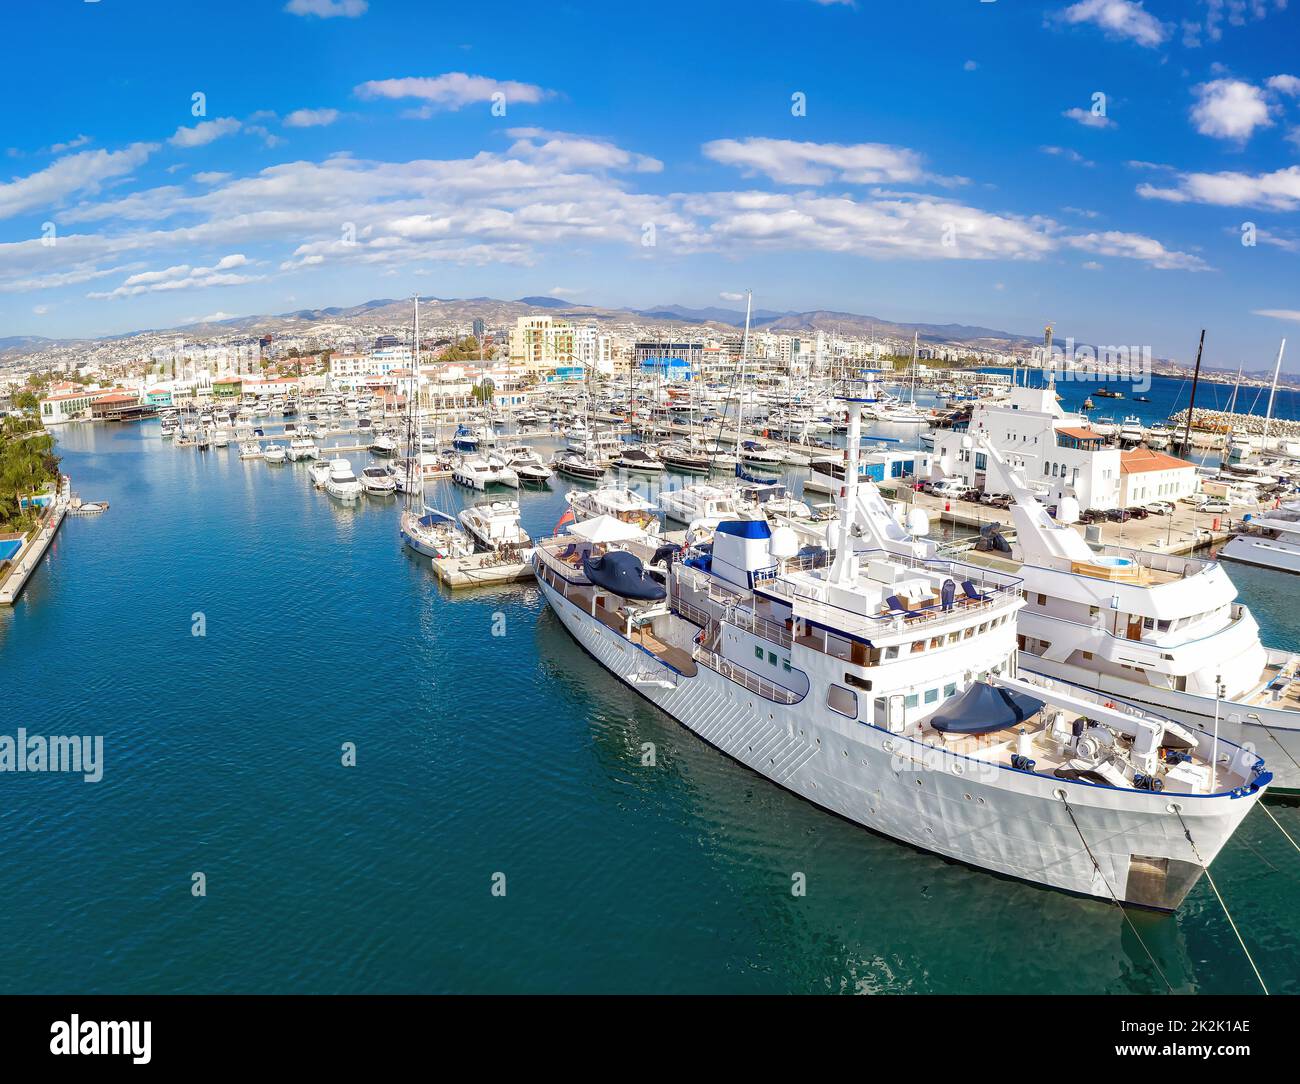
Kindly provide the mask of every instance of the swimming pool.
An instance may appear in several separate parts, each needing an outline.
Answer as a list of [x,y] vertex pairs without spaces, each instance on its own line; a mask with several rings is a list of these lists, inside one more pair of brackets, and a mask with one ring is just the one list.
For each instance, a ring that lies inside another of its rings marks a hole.
[[0,539],[0,561],[10,559],[15,556],[21,548],[23,543],[21,539]]

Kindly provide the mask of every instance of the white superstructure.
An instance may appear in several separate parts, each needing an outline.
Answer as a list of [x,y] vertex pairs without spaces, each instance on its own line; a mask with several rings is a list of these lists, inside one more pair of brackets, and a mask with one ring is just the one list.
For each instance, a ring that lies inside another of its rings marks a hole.
[[1292,504],[1270,512],[1247,516],[1242,531],[1219,550],[1219,557],[1281,571],[1300,573],[1300,504]]

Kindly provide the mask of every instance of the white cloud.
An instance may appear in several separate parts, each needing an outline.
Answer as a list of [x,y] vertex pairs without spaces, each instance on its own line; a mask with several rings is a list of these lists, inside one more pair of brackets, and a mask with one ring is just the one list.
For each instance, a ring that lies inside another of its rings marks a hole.
[[184,264],[172,266],[164,269],[133,274],[114,290],[105,292],[91,292],[87,296],[93,299],[111,299],[136,296],[145,293],[234,285],[255,281],[262,276],[231,274],[234,269],[247,265],[248,261],[243,254],[232,254],[221,258],[213,267],[194,267]]
[[324,18],[341,17],[353,18],[361,16],[368,10],[368,0],[289,0],[284,10],[292,14]]
[[744,294],[733,292],[721,292],[718,297],[722,300],[735,302],[744,300]]
[[50,310],[50,306],[42,304],[33,307],[33,313],[38,316],[42,316],[48,314]]
[[663,163],[652,157],[631,153],[605,140],[536,128],[516,128],[508,130],[506,134],[517,141],[509,150],[510,155],[550,164],[556,168],[571,169],[597,169],[634,170],[638,172],[662,172]]
[[205,145],[226,135],[239,131],[242,126],[240,121],[231,117],[225,117],[208,121],[204,121],[192,127],[180,126],[168,142],[175,147],[191,148]]
[[1168,35],[1168,28],[1157,18],[1145,10],[1142,3],[1131,0],[1082,0],[1057,13],[1057,18],[1070,25],[1091,24],[1100,28],[1110,37],[1132,41],[1144,47],[1157,47],[1165,41]]
[[1050,145],[1046,145],[1039,148],[1043,153],[1053,156],[1062,157],[1071,162],[1090,168],[1096,164],[1073,149]]
[[118,151],[109,152],[104,150],[86,151],[60,159],[37,173],[0,185],[0,220],[32,209],[49,207],[78,192],[96,193],[104,182],[127,174],[140,165],[159,147],[156,143],[136,143]]
[[974,60],[966,60],[963,66],[963,70],[970,72],[975,71],[978,66],[977,62]]
[[1083,126],[1103,129],[1114,126],[1115,122],[1107,115],[1094,113],[1090,110],[1086,110],[1079,107],[1073,107],[1062,112],[1062,116],[1076,121]]
[[1300,96],[1300,77],[1289,74],[1280,74],[1269,78],[1265,83],[1269,88],[1281,94],[1293,97]]
[[56,143],[47,148],[48,153],[55,155],[61,154],[79,148],[92,142],[91,137],[81,134],[69,141],[64,143]]
[[335,122],[340,115],[338,109],[326,108],[320,109],[299,109],[288,114],[284,120],[284,124],[289,127],[312,127],[327,126]]
[[1252,315],[1262,316],[1277,319],[1296,322],[1300,322],[1300,310],[1272,309],[1264,309],[1262,310],[1252,310]]
[[458,72],[452,72],[433,77],[411,77],[368,81],[357,86],[353,92],[363,99],[414,99],[428,103],[413,114],[426,117],[438,110],[457,110],[470,104],[492,101],[495,94],[503,94],[508,105],[535,104],[552,95],[550,91],[535,85]]
[[1081,266],[1084,270],[1097,271],[1103,270],[1103,265],[1096,261],[1085,261]]
[[1197,99],[1190,112],[1194,126],[1199,133],[1216,138],[1244,141],[1249,138],[1257,127],[1268,127],[1271,123],[1268,104],[1261,90],[1249,83],[1231,79],[1218,79],[1196,86],[1193,91]]
[[765,175],[778,183],[796,185],[822,185],[835,181],[857,184],[908,181],[922,179],[921,156],[909,149],[882,144],[866,143],[850,145],[813,143],[751,136],[743,140],[723,139],[703,144],[703,154],[722,164],[739,167],[746,176]]
[[1103,231],[1063,238],[1065,243],[1079,250],[1099,255],[1137,259],[1148,263],[1157,269],[1201,271],[1210,269],[1201,258],[1193,254],[1169,250],[1159,241],[1142,235],[1117,231]]
[[1300,207],[1300,166],[1292,166],[1263,174],[1250,174],[1239,172],[1199,173],[1179,174],[1174,187],[1159,187],[1149,184],[1138,185],[1137,192],[1141,197],[1179,203],[1199,203],[1220,206],[1255,206],[1278,210],[1293,210]]

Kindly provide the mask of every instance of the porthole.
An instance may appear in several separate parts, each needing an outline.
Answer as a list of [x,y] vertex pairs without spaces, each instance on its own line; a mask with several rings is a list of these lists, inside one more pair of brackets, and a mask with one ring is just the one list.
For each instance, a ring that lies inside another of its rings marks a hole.
[[923,785],[923,780],[918,777],[915,781],[916,785],[919,787]]
[[972,801],[972,795],[966,792],[963,796],[964,800],[968,801]]

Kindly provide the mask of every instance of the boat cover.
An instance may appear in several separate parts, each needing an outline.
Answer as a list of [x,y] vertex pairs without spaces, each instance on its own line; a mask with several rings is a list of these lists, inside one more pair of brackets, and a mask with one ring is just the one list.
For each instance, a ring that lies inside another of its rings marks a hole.
[[628,599],[654,601],[666,598],[666,589],[646,573],[639,558],[630,552],[615,549],[596,559],[584,556],[583,561],[584,572],[592,583]]
[[975,682],[963,693],[942,706],[929,719],[930,725],[939,732],[979,735],[1011,727],[1032,717],[1043,708],[1044,702],[1028,695],[981,682]]

